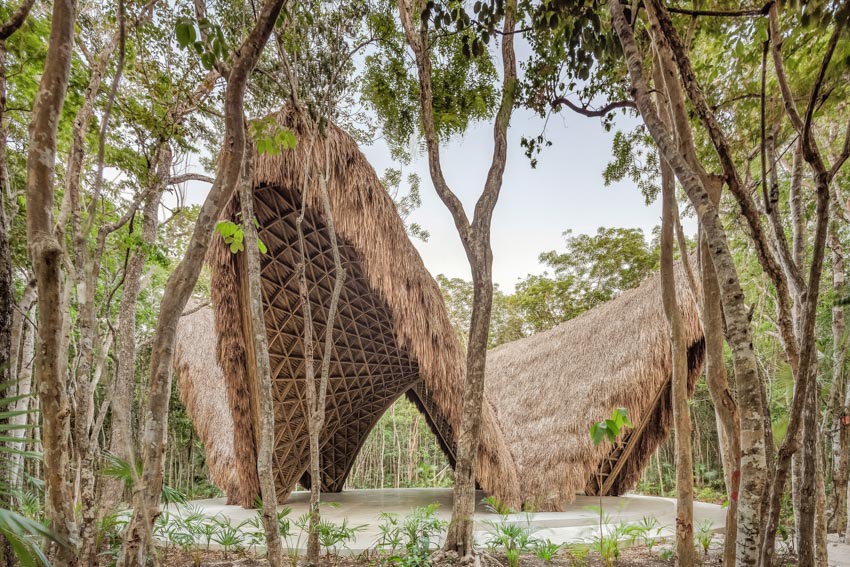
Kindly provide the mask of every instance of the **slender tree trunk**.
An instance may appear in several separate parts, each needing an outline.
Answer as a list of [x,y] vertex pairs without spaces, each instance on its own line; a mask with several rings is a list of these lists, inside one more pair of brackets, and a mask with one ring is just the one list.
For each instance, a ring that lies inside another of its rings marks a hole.
[[[662,301],[670,332],[671,364],[671,402],[675,432],[677,491],[676,516],[676,552],[678,564],[693,565],[695,559],[693,533],[693,496],[694,492],[693,463],[690,414],[688,404],[688,373],[687,346],[685,341],[682,317],[677,302],[674,260],[674,228],[676,221],[674,214],[678,214],[675,199],[675,180],[672,170],[665,160],[661,163],[662,199],[661,260]],[[654,74],[658,94],[656,102],[661,117],[669,126],[671,121],[666,99],[661,94],[664,90],[657,56],[655,57]]]
[[[277,496],[274,477],[274,401],[263,305],[263,297],[261,279],[261,263],[253,202],[253,172],[252,161],[249,157],[244,164],[240,195],[247,272],[251,327],[257,386],[253,389],[257,396],[254,402],[259,411],[260,418],[257,469],[262,499],[262,514],[267,546],[267,559],[272,567],[276,567],[282,563],[282,551],[277,516]],[[253,156],[251,144],[247,142],[246,155]]]
[[799,546],[797,550],[799,560],[802,565],[815,565],[815,524],[817,489],[816,483],[817,473],[818,418],[818,403],[817,388],[809,387],[807,394],[808,398],[804,410],[803,434],[804,440],[802,447],[802,475],[800,485],[798,489],[799,497],[799,523],[796,527],[799,534]]
[[[844,370],[847,348],[846,344],[844,306],[834,305],[832,309],[833,356],[832,365],[834,391],[831,397],[832,427],[833,435],[837,435],[838,439],[834,446],[833,490],[831,496],[831,516],[830,528],[839,533],[843,533],[847,526],[847,490],[850,467],[850,429],[842,423],[842,416],[848,414],[848,409],[844,402],[845,392],[850,392]],[[844,254],[838,232],[838,219],[834,218],[831,224],[829,239],[832,261],[833,291],[835,297],[844,297],[846,293]]]
[[27,241],[38,290],[38,348],[36,364],[39,377],[46,490],[46,511],[52,530],[73,545],[60,547],[55,555],[55,565],[68,565],[74,561],[74,545],[77,535],[70,479],[70,461],[68,451],[70,432],[70,408],[66,388],[67,349],[62,334],[67,314],[63,304],[62,247],[53,233],[54,178],[57,130],[68,84],[73,41],[76,0],[58,0],[53,3],[50,36],[45,66],[35,100],[29,131],[26,190],[27,204]]
[[473,523],[475,500],[475,458],[480,434],[486,352],[489,334],[489,322],[492,305],[492,253],[490,249],[488,233],[486,242],[473,244],[484,256],[470,256],[470,263],[483,262],[483,266],[473,266],[473,308],[467,352],[467,375],[464,389],[463,410],[457,443],[458,449],[455,471],[454,499],[451,522],[446,540],[446,549],[455,550],[461,556],[469,556],[474,552]]
[[706,343],[706,381],[713,403],[719,428],[721,444],[721,451],[724,456],[724,470],[727,481],[728,505],[726,516],[724,558],[724,565],[731,567],[735,566],[735,535],[737,531],[737,513],[740,476],[740,422],[738,414],[738,406],[729,388],[723,352],[723,336],[722,309],[718,282],[706,241],[703,239],[700,247],[703,294],[703,324]]
[[[35,329],[28,321],[24,321],[22,332],[22,344],[20,352],[21,363],[17,378],[17,395],[22,397],[16,401],[12,411],[17,414],[9,419],[13,427],[10,433],[13,437],[24,438],[24,432],[22,427],[28,423],[29,414],[23,413],[29,410],[32,390],[34,354],[35,350]],[[9,469],[10,475],[8,482],[11,487],[18,489],[22,487],[24,478],[24,460],[22,454],[14,454],[10,456],[11,463]],[[19,451],[23,451],[27,448],[23,442],[14,443],[12,447]],[[34,311],[30,309],[27,314],[34,317]]]
[[[152,186],[148,189],[142,216],[141,246],[130,249],[126,264],[119,308],[117,336],[119,350],[118,355],[118,364],[112,399],[110,453],[132,464],[135,458],[133,429],[133,404],[136,361],[136,306],[142,287],[142,278],[146,255],[144,246],[153,244],[156,240],[160,201],[169,181],[173,157],[169,143],[162,143],[158,149],[156,162],[149,172]],[[111,511],[121,499],[125,485],[120,479],[104,483],[102,505],[105,511]]]
[[446,182],[440,162],[439,139],[434,121],[430,47],[427,24],[408,0],[399,0],[398,8],[407,41],[415,56],[419,79],[422,122],[429,162],[429,171],[437,194],[451,213],[469,261],[473,282],[473,303],[467,351],[466,368],[460,423],[457,433],[457,453],[453,509],[444,547],[463,556],[472,556],[474,552],[473,521],[475,502],[475,472],[484,397],[484,376],[493,291],[492,280],[492,253],[490,245],[490,227],[493,210],[500,194],[507,155],[507,131],[515,104],[517,77],[514,39],[517,5],[515,0],[506,1],[502,40],[503,80],[500,105],[493,125],[494,151],[484,188],[475,206],[475,211],[471,224],[461,202]]
[[823,446],[819,441],[817,444],[815,484],[816,484],[815,531],[814,535],[815,545],[816,565],[819,567],[827,567],[828,563],[827,520],[825,483],[823,459]]
[[[795,377],[795,388],[785,440],[780,448],[770,494],[770,515],[766,522],[766,534],[762,554],[762,562],[767,564],[771,562],[789,463],[792,455],[798,450],[801,421],[809,421],[814,417],[817,428],[817,418],[805,410],[813,394],[808,389],[816,390],[817,352],[815,341],[815,321],[825,243],[828,230],[830,199],[829,187],[840,163],[830,169],[824,161],[812,135],[812,119],[819,96],[819,91],[842,30],[841,25],[837,24],[827,45],[826,51],[808,103],[804,119],[799,113],[785,73],[784,61],[780,50],[783,38],[779,27],[778,6],[772,5],[769,10],[771,50],[776,75],[785,106],[786,114],[799,135],[803,157],[813,170],[816,193],[816,219],[811,262],[797,338],[800,344],[799,371]],[[813,545],[803,540],[809,533],[804,533],[800,543],[800,559],[802,564],[813,564],[812,552]],[[800,522],[808,528],[814,523],[808,503],[802,501]],[[803,473],[814,475],[813,466]],[[816,396],[814,402],[813,412],[818,412]],[[810,428],[810,436],[815,431]]]
[[[27,410],[32,373],[28,372],[28,378],[19,379],[17,354],[21,348],[20,326],[15,330],[16,319],[14,311],[15,298],[10,241],[10,226],[18,207],[9,206],[13,199],[7,161],[7,133],[5,125],[6,103],[6,39],[22,25],[33,4],[33,0],[25,0],[11,18],[0,25],[0,383],[9,385],[11,391],[17,390],[18,395],[26,394],[25,398],[19,399],[11,409],[18,411]],[[0,482],[5,482],[14,490],[18,485],[18,478],[23,479],[23,457],[14,453],[9,456],[8,472]],[[23,425],[28,415],[14,414],[10,418],[1,420],[13,425],[7,430],[11,438],[21,438],[24,432]],[[0,563],[5,566],[15,564],[15,558],[9,539],[0,537]],[[3,490],[1,506],[7,509],[12,509],[11,490]],[[11,442],[10,446],[17,451],[23,450],[22,443]],[[32,348],[31,333],[27,333],[30,349]],[[28,285],[26,292],[32,290]]]

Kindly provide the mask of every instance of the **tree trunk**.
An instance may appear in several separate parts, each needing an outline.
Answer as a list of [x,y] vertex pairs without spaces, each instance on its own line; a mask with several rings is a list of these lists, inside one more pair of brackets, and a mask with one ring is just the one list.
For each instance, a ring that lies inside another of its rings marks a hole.
[[500,103],[493,126],[494,149],[484,188],[476,204],[472,223],[468,218],[461,202],[446,182],[440,162],[439,139],[434,120],[430,49],[427,22],[421,19],[408,0],[398,0],[399,13],[408,43],[415,55],[420,89],[420,106],[424,136],[429,160],[429,172],[437,194],[451,213],[466,253],[473,279],[473,301],[460,422],[457,432],[457,452],[453,508],[444,548],[469,558],[474,554],[473,521],[475,502],[475,468],[480,436],[486,357],[493,292],[492,279],[492,253],[490,245],[490,227],[493,210],[500,194],[507,155],[507,131],[515,104],[517,84],[516,58],[514,44],[517,4],[515,0],[506,1],[501,45],[503,68],[503,80]]
[[706,384],[711,395],[719,428],[721,444],[721,453],[724,457],[724,472],[727,484],[727,499],[729,504],[726,515],[724,559],[724,565],[734,567],[736,545],[738,494],[740,479],[740,422],[738,414],[738,406],[729,388],[723,349],[723,327],[719,285],[706,241],[703,237],[700,247],[703,294],[703,323],[706,346]]
[[228,78],[224,103],[225,126],[224,145],[219,158],[216,178],[201,208],[195,228],[183,259],[169,278],[164,291],[151,354],[148,408],[142,442],[144,449],[142,481],[134,487],[133,516],[125,532],[118,565],[143,567],[146,561],[153,523],[159,513],[159,503],[162,486],[163,464],[171,386],[173,352],[177,324],[197,280],[218,219],[239,181],[242,169],[245,146],[244,111],[244,96],[250,75],[273,28],[285,0],[266,0],[255,25],[238,50]]
[[[830,526],[836,533],[843,533],[847,526],[847,489],[850,466],[850,429],[842,423],[842,416],[848,414],[848,408],[844,401],[846,392],[850,392],[844,370],[847,348],[846,344],[844,306],[832,305],[832,316],[833,351],[832,355],[833,391],[828,409],[832,412],[832,427],[833,435],[837,434],[837,443],[833,443],[834,451],[833,486],[830,509]],[[831,224],[829,240],[832,260],[833,291],[836,298],[846,296],[844,253],[838,233],[839,228],[838,219],[834,218]]]
[[815,542],[816,565],[819,567],[827,567],[828,563],[827,520],[826,500],[822,445],[817,442],[816,469],[816,501],[815,514],[816,514],[814,538]]
[[[3,408],[4,411],[17,410],[24,403],[23,410],[27,410],[31,379],[22,380],[16,385],[18,367],[16,354],[21,347],[20,332],[15,333],[15,298],[10,241],[11,220],[18,207],[7,206],[13,198],[7,164],[7,134],[5,124],[6,100],[6,39],[19,28],[27,16],[33,1],[23,3],[11,20],[2,23],[0,35],[0,384],[6,385],[13,396],[23,394],[27,396],[14,403],[12,408]],[[18,485],[18,479],[23,477],[21,468],[23,464],[22,455],[13,453],[8,457],[7,472],[0,481],[13,490],[3,490],[0,496],[0,506],[6,509],[12,509],[12,492]],[[26,415],[16,415],[0,420],[13,425],[7,430],[11,439],[23,437]],[[9,540],[3,536],[0,541],[0,565],[15,565],[15,557]],[[22,443],[12,442],[8,445],[14,450],[23,451]]]
[[[260,418],[257,460],[257,468],[262,500],[262,515],[267,547],[267,559],[272,567],[276,567],[282,563],[282,553],[277,514],[277,496],[274,477],[274,400],[264,315],[261,276],[261,263],[253,202],[253,172],[252,161],[249,157],[244,163],[240,194],[241,210],[248,284],[247,288],[250,307],[250,323],[256,385],[253,389],[255,395],[254,406],[258,409]],[[246,142],[246,155],[253,156],[251,144]]]
[[[835,48],[840,29],[836,29],[828,45],[818,78],[809,100],[805,123],[800,117],[785,74],[784,62],[780,50],[782,36],[779,28],[778,9],[776,5],[771,5],[769,15],[771,49],[776,75],[788,117],[800,136],[803,157],[813,171],[816,193],[816,221],[808,279],[805,288],[806,293],[798,301],[802,306],[799,326],[797,334],[799,358],[798,370],[795,374],[795,389],[790,410],[786,437],[779,450],[770,495],[770,513],[765,523],[766,529],[761,560],[763,564],[770,564],[775,544],[775,535],[781,511],[781,501],[784,491],[791,457],[799,448],[801,421],[815,419],[813,427],[817,427],[817,418],[810,412],[805,411],[811,395],[815,396],[813,413],[817,413],[817,393],[812,394],[809,389],[816,390],[817,352],[815,341],[815,323],[825,245],[830,214],[830,197],[829,186],[835,172],[827,168],[816,145],[812,140],[811,119],[821,83]],[[801,561],[813,562],[811,547],[801,536]],[[812,503],[802,502],[800,522],[808,528],[815,522],[806,523],[807,517],[814,515],[807,507]],[[814,475],[814,470],[807,471],[804,467],[804,475]],[[815,435],[814,429],[810,428],[810,435]],[[804,487],[803,491],[810,492],[809,488]]]
[[663,205],[661,243],[661,276],[664,308],[671,331],[672,371],[671,402],[673,413],[676,452],[677,492],[676,519],[676,550],[677,560],[680,565],[694,565],[695,559],[693,533],[693,499],[694,489],[690,415],[688,405],[688,369],[687,352],[682,319],[677,300],[673,254],[673,233],[675,202],[675,180],[668,164],[662,163],[662,199]]
[[[29,409],[32,390],[35,337],[36,330],[28,321],[24,321],[22,343],[20,354],[21,361],[20,370],[17,376],[17,395],[22,397],[17,401],[11,410],[17,414],[9,419],[13,427],[10,433],[13,437],[23,438],[25,433],[22,427],[28,423],[29,414],[19,412],[27,412]],[[11,463],[9,469],[10,475],[8,482],[13,489],[19,489],[23,487],[24,473],[24,459],[22,454],[14,454],[10,456]],[[24,442],[18,442],[12,446],[20,452],[26,449]],[[27,314],[34,315],[34,311],[30,309]]]
[[[110,453],[130,463],[136,460],[133,444],[133,406],[136,353],[136,304],[142,288],[142,278],[146,255],[145,246],[153,244],[156,240],[160,201],[169,181],[173,157],[169,143],[162,143],[159,148],[155,165],[149,172],[152,185],[146,198],[142,217],[142,246],[130,249],[125,270],[118,319],[117,339],[119,344],[118,363],[111,404],[111,430]],[[115,479],[106,482],[103,489],[102,508],[110,512],[121,500],[124,490],[124,481]]]
[[815,540],[816,489],[817,446],[819,442],[818,438],[817,399],[816,388],[809,388],[807,393],[808,397],[804,411],[804,420],[802,433],[804,440],[800,454],[802,463],[802,473],[800,485],[797,489],[799,496],[799,522],[796,526],[798,533],[798,547],[797,552],[799,560],[802,565],[815,565]]
[[[470,262],[473,266],[473,304],[467,355],[467,374],[464,386],[463,409],[457,443],[458,450],[455,471],[455,480],[452,518],[446,538],[445,548],[456,551],[461,557],[472,555],[474,551],[473,522],[475,503],[475,459],[480,435],[486,353],[489,334],[489,323],[492,306],[492,254],[487,233],[485,242],[473,244],[482,255],[470,256]],[[473,265],[480,262],[484,265]]]
[[63,301],[62,247],[53,232],[54,175],[56,158],[57,128],[67,89],[73,46],[76,0],[58,0],[53,3],[50,35],[45,67],[38,88],[29,129],[26,190],[27,206],[27,240],[38,291],[38,347],[36,365],[39,377],[46,490],[46,513],[53,531],[73,545],[60,547],[55,554],[55,565],[73,564],[77,534],[70,480],[70,461],[68,450],[70,431],[70,408],[66,388],[67,347],[62,335],[67,314]]

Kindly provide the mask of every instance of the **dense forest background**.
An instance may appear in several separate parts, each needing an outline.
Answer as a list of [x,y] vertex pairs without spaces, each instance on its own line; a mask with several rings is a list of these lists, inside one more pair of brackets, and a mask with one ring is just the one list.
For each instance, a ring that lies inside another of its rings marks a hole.
[[[92,553],[101,514],[131,500],[144,455],[156,465],[160,438],[142,433],[167,423],[163,478],[168,490],[196,499],[220,494],[207,477],[204,451],[176,389],[158,366],[169,337],[158,325],[183,313],[162,308],[195,283],[186,258],[201,272],[192,294],[201,305],[210,301],[209,274],[199,263],[215,231],[215,205],[191,205],[186,191],[208,185],[212,196],[232,195],[221,176],[240,177],[244,144],[236,151],[228,144],[239,129],[261,153],[280,153],[298,142],[268,115],[296,101],[320,127],[333,120],[365,146],[380,136],[399,165],[382,178],[413,238],[427,239],[432,226],[410,219],[429,183],[401,174],[409,163],[480,122],[504,120],[505,109],[523,108],[541,116],[547,128],[509,149],[510,159],[537,161],[542,153],[559,152],[548,137],[559,113],[574,112],[615,133],[609,164],[600,174],[598,191],[616,180],[631,183],[650,203],[669,196],[676,211],[653,233],[608,225],[589,235],[565,231],[562,248],[538,251],[543,271],[520,280],[514,289],[494,289],[488,348],[551,329],[636,286],[672,258],[672,228],[682,229],[679,214],[699,221],[699,235],[678,235],[674,256],[710,249],[723,290],[723,324],[713,331],[723,349],[713,362],[727,373],[746,431],[742,474],[758,481],[741,489],[742,515],[754,532],[739,531],[739,550],[751,565],[758,554],[757,518],[780,509],[778,534],[847,532],[847,489],[850,472],[850,406],[847,253],[850,248],[850,107],[849,6],[844,2],[783,2],[743,8],[731,1],[670,6],[651,0],[629,7],[616,2],[507,2],[428,2],[418,6],[422,37],[433,41],[432,50],[414,62],[411,39],[399,21],[396,3],[366,0],[235,2],[229,0],[49,2],[28,0],[0,5],[0,268],[0,286],[8,320],[1,321],[5,469],[0,506],[81,538],[85,545],[59,554]],[[352,487],[453,486],[453,474],[422,417],[403,398],[381,419],[363,448],[348,483]],[[687,404],[696,498],[720,503],[729,502],[714,394],[702,378]],[[639,492],[682,496],[679,453],[671,435],[644,472]],[[462,344],[467,345],[476,296],[471,281],[436,276]],[[518,76],[506,80],[498,52],[516,34],[524,52]],[[420,107],[424,58],[433,61],[429,121]],[[60,56],[65,58],[68,84],[42,84],[57,75]],[[519,19],[518,31],[498,31],[507,13]],[[141,471],[150,485],[157,489],[157,465]],[[770,484],[789,465],[788,483]],[[155,510],[161,496],[156,489],[146,496]],[[806,524],[818,507],[818,530]]]

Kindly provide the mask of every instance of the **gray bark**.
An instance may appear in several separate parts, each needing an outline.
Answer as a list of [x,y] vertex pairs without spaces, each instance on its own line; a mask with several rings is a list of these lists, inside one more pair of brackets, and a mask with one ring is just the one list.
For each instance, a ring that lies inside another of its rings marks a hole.
[[[62,335],[67,314],[63,304],[62,247],[53,233],[53,204],[57,130],[68,84],[73,43],[76,0],[56,0],[53,4],[50,36],[45,66],[34,103],[29,132],[26,191],[27,205],[27,240],[38,291],[38,344],[36,366],[40,381],[40,403],[41,407],[47,516],[54,533],[73,543],[77,536],[69,474],[70,462],[68,451],[70,432],[70,408],[66,388],[67,346]],[[54,562],[57,566],[68,565],[74,562],[74,548],[62,546],[56,551]]]
[[399,0],[398,6],[407,41],[416,59],[420,90],[420,105],[425,142],[429,161],[429,171],[437,194],[451,213],[469,261],[473,282],[473,303],[467,352],[466,371],[460,424],[457,434],[457,454],[452,517],[444,547],[465,557],[474,554],[473,519],[475,500],[475,468],[480,436],[486,354],[493,297],[492,270],[492,252],[490,242],[490,227],[493,211],[500,193],[507,156],[507,131],[514,108],[517,84],[516,58],[514,44],[517,3],[512,0],[506,3],[502,40],[503,80],[500,105],[493,125],[494,151],[483,190],[476,204],[471,224],[462,204],[445,179],[440,162],[439,139],[436,130],[433,112],[433,94],[428,29],[408,0]]
[[[274,401],[263,305],[263,298],[261,280],[261,262],[258,247],[258,236],[254,221],[252,162],[248,158],[244,164],[240,195],[248,285],[248,293],[254,357],[256,372],[255,403],[260,415],[259,439],[257,455],[257,468],[262,500],[262,515],[267,547],[267,559],[272,567],[276,567],[282,563],[281,543],[277,517],[277,497],[274,476]],[[248,142],[248,156],[252,155]]]

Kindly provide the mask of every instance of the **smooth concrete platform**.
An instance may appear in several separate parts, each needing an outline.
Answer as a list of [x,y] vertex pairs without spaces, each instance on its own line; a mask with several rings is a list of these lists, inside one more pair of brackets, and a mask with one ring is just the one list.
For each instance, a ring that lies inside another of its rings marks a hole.
[[[393,513],[402,518],[410,514],[414,509],[435,503],[439,504],[438,516],[448,521],[451,515],[452,489],[409,488],[404,489],[354,490],[333,494],[322,494],[322,519],[338,524],[347,519],[349,526],[366,526],[348,546],[347,552],[355,554],[374,547],[380,535],[379,525],[381,513]],[[509,515],[506,521],[520,523],[529,522],[535,538],[560,544],[588,542],[599,531],[599,513],[593,507],[599,506],[599,497],[577,496],[575,502],[562,511],[530,514],[522,513]],[[602,497],[602,507],[610,522],[603,529],[608,530],[622,522],[629,524],[639,523],[645,517],[654,517],[661,528],[661,537],[673,536],[675,528],[675,499],[628,495],[621,497]],[[225,505],[225,498],[194,501],[184,506],[170,506],[169,513],[183,515],[192,512],[199,512],[209,517],[220,515],[229,518],[234,526],[256,517],[256,511]],[[724,528],[725,510],[718,505],[694,502],[695,527],[709,521],[713,531],[720,532]],[[487,523],[500,521],[500,516],[488,511],[481,502],[486,494],[479,492],[475,517],[476,525],[476,539],[483,545],[491,528]],[[290,517],[293,521],[308,510],[309,492],[295,492],[284,505],[293,508]],[[243,531],[252,531],[251,526],[242,526]]]

